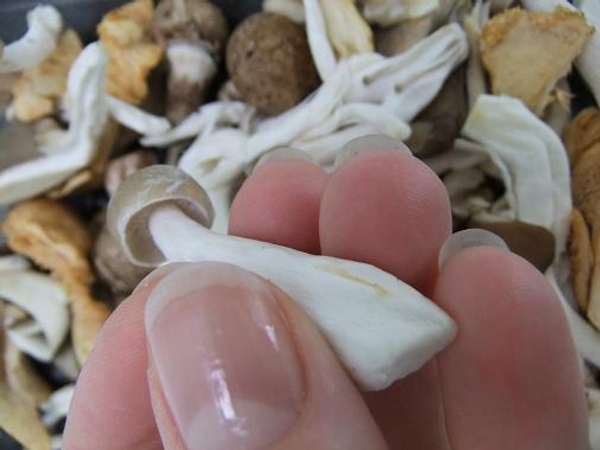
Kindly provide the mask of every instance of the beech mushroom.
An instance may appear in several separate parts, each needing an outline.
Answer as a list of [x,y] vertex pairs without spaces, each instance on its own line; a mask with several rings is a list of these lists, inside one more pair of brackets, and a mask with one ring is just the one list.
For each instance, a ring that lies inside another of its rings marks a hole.
[[154,19],[154,28],[159,39],[165,43],[169,72],[167,95],[167,116],[171,122],[178,124],[198,107],[204,101],[221,61],[221,55],[229,33],[227,21],[223,13],[217,6],[206,0],[162,0],[157,7]]
[[108,206],[108,225],[113,235],[133,263],[146,266],[155,266],[168,261],[218,261],[237,265],[253,272],[276,284],[296,300],[315,321],[356,380],[366,390],[382,389],[419,368],[453,339],[457,328],[451,318],[417,291],[393,276],[371,265],[329,257],[311,255],[280,246],[238,237],[217,235],[208,229],[213,216],[212,207],[204,190],[185,173],[170,166],[153,166],[134,173],[121,184]]
[[304,30],[301,26],[282,16],[269,13],[258,13],[247,18],[233,32],[227,47],[227,68],[231,79],[246,101],[257,108],[260,113],[267,115],[280,114],[298,103],[319,85],[319,79],[312,58]]

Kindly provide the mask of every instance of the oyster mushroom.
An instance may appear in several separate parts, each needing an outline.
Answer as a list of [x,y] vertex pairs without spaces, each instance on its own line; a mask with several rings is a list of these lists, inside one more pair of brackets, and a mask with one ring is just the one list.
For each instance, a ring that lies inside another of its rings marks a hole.
[[39,199],[19,203],[10,210],[3,224],[3,231],[6,236],[9,247],[18,253],[27,256],[39,265],[49,269],[61,283],[68,295],[72,317],[71,326],[72,340],[78,360],[82,365],[91,350],[97,334],[109,314],[107,305],[94,300],[91,295],[91,288],[94,278],[88,259],[92,243],[91,237],[86,226],[69,208],[57,201]]
[[18,40],[6,46],[0,46],[0,73],[11,72],[16,72],[36,66],[50,56],[55,49],[59,35],[62,29],[63,24],[62,17],[55,7],[48,5],[39,5],[27,14],[27,20],[28,30],[25,35]]
[[108,206],[108,224],[112,233],[132,262],[142,265],[153,266],[169,261],[216,261],[238,265],[275,283],[299,303],[319,326],[354,378],[364,389],[373,390],[383,389],[398,379],[416,370],[451,341],[455,333],[455,324],[445,313],[415,290],[393,276],[371,265],[322,256],[314,256],[280,246],[238,237],[216,235],[206,228],[212,219],[212,208],[205,192],[188,175],[171,166],[154,166],[137,172],[123,182]]
[[75,60],[79,55],[82,49],[82,44],[79,37],[75,31],[68,29],[59,38],[54,52],[38,65],[25,70],[11,88],[13,99],[10,109],[10,114],[22,122],[30,122],[51,114],[55,111],[58,100],[65,92],[67,85],[68,72]]
[[490,74],[492,90],[495,95],[509,95],[520,99],[539,117],[553,98],[549,95],[558,81],[569,73],[573,61],[582,50],[594,31],[593,27],[588,25],[583,14],[564,8],[558,8],[552,12],[535,12],[514,8],[497,15],[485,23],[481,34],[480,48],[483,65]]
[[310,52],[306,36],[302,27],[282,16],[269,13],[258,13],[247,18],[234,30],[228,43],[226,59],[228,72],[231,79],[245,100],[263,114],[268,115],[280,114],[297,104],[319,85],[319,79]]
[[158,65],[162,58],[163,52],[162,46],[154,42],[151,31],[154,9],[152,0],[134,0],[107,13],[97,27],[97,31],[99,38],[109,55],[109,61],[106,76],[106,87],[108,93],[128,103],[139,104],[146,97],[148,90],[148,76],[151,70]]
[[167,116],[171,122],[178,124],[191,113],[196,110],[206,97],[211,84],[217,73],[223,51],[229,32],[226,18],[217,6],[206,0],[162,0],[157,6],[154,21],[154,28],[159,40],[165,43],[169,72],[167,92]]

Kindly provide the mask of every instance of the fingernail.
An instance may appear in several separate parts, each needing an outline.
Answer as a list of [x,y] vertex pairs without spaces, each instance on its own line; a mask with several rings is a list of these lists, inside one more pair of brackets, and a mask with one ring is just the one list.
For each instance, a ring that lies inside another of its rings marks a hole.
[[287,160],[299,160],[304,161],[313,162],[313,158],[307,153],[303,151],[287,147],[279,147],[267,152],[260,157],[254,167],[252,172],[254,172],[260,167],[266,164],[274,161]]
[[264,448],[275,441],[291,427],[299,416],[304,396],[301,366],[291,332],[271,289],[261,279],[238,268],[227,264],[206,263],[192,265],[170,273],[156,285],[148,300],[145,316],[150,356],[165,398],[182,438],[189,449],[218,450],[251,450]]
[[145,289],[149,287],[175,270],[187,266],[191,263],[181,262],[174,262],[165,264],[155,269],[147,275],[141,280],[131,294],[134,294],[140,290]]
[[440,249],[438,257],[438,267],[440,268],[453,256],[465,249],[472,247],[485,246],[496,247],[509,250],[509,248],[503,239],[494,233],[483,229],[472,228],[460,231],[453,234],[448,237],[443,244]]
[[345,144],[339,152],[338,152],[334,161],[334,168],[336,168],[347,162],[357,156],[358,154],[368,152],[374,150],[393,149],[413,155],[408,147],[398,139],[394,139],[386,135],[374,134],[370,135],[365,135],[351,140]]

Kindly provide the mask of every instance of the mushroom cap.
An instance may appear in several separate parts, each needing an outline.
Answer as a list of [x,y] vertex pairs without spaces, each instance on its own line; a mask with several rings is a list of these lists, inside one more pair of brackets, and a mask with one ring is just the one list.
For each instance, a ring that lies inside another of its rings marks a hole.
[[202,187],[195,182],[193,178],[176,167],[164,165],[154,165],[135,172],[124,180],[119,186],[109,203],[107,211],[107,224],[110,232],[125,254],[131,262],[139,266],[148,267],[156,267],[165,261],[164,256],[156,246],[150,232],[149,223],[152,212],[161,207],[172,205],[177,206],[192,219],[207,227],[211,225],[214,216],[214,212],[210,200]]
[[277,115],[294,106],[319,85],[320,81],[310,51],[306,35],[303,27],[282,16],[269,13],[258,13],[247,18],[234,30],[228,43],[226,56],[227,68],[233,82],[245,100],[257,108],[260,113],[267,115]]
[[207,0],[162,0],[155,9],[154,24],[155,32],[159,39],[166,41],[175,40],[197,42],[204,44],[213,54],[218,55],[223,48],[229,34],[227,19],[219,7]]

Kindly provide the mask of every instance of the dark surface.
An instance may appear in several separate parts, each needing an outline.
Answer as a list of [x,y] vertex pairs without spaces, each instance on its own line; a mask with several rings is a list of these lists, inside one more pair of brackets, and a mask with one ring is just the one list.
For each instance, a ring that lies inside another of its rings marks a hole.
[[[20,0],[0,0],[0,38],[6,42],[10,42],[19,38],[26,29],[26,12],[41,3],[55,5],[62,14],[67,26],[75,28],[81,35],[84,41],[90,41],[95,39],[95,28],[104,13],[112,8],[128,2],[121,0],[48,0],[42,1]],[[222,8],[232,26],[250,13],[260,10],[261,0],[214,0],[213,2]]]

